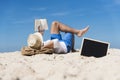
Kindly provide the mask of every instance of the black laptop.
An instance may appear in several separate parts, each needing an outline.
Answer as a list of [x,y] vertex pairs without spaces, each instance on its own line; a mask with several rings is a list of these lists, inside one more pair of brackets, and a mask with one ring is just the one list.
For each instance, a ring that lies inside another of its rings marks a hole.
[[81,55],[86,56],[91,56],[98,57],[102,57],[108,54],[107,53],[107,52],[110,44],[107,42],[105,42],[93,39],[87,38],[83,38],[81,46]]

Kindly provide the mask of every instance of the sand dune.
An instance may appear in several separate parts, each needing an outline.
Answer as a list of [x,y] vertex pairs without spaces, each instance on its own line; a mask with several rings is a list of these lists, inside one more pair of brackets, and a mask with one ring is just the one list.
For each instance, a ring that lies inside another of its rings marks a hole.
[[100,58],[90,57],[80,56],[79,52],[74,53],[62,54],[50,54],[52,55],[44,54],[40,54],[32,56],[25,56],[21,55],[20,51],[5,53],[1,53],[0,56],[0,80],[120,80],[120,50],[118,49],[109,49],[108,53],[110,54],[108,55]]

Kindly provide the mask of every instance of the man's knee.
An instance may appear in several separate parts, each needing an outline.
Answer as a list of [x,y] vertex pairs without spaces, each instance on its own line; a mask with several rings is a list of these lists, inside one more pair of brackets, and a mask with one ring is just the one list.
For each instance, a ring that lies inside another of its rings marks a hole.
[[57,26],[59,22],[57,21],[53,21],[52,24],[52,26]]
[[59,25],[57,21],[53,21],[55,22],[52,22],[51,31],[51,33],[57,33],[58,35],[59,31]]

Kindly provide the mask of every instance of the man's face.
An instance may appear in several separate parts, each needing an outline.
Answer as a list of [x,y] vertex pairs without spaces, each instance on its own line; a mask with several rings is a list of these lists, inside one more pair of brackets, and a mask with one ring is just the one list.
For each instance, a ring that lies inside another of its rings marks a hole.
[[41,29],[39,25],[38,30],[38,32],[42,34],[43,35],[44,34],[44,30]]

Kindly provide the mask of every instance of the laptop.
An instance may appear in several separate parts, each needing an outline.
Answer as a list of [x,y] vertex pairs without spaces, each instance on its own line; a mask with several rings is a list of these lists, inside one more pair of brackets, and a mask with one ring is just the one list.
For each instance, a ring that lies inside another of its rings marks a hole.
[[102,57],[108,54],[107,53],[107,52],[109,48],[110,44],[111,43],[106,42],[93,39],[87,38],[83,38],[81,46],[81,55],[84,56],[89,56],[87,57],[91,56],[98,57]]

